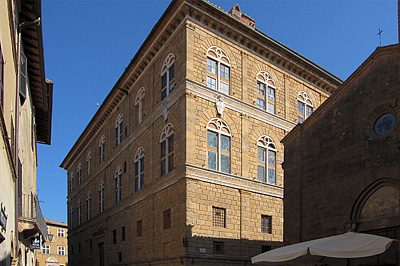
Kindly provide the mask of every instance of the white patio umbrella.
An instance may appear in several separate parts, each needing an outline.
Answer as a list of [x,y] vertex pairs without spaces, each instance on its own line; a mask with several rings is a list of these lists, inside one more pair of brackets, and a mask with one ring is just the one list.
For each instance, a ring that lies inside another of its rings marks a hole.
[[[279,248],[260,254],[252,258],[252,263],[264,262],[273,265],[283,265],[296,259],[296,264],[306,263],[312,261],[317,262],[326,257],[329,258],[334,258],[333,262],[337,259],[347,258],[346,259],[370,257],[382,253],[388,249],[395,240],[384,237],[374,235],[359,233],[350,232],[343,234],[304,242]],[[336,264],[331,262],[332,266]],[[343,261],[342,263],[337,265],[343,265]]]

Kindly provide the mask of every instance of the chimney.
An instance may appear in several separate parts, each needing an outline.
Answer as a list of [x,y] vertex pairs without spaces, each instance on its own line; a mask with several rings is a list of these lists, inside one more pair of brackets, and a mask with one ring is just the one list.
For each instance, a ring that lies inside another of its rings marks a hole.
[[255,20],[250,17],[247,15],[242,13],[238,4],[237,3],[234,7],[233,6],[229,12],[229,16],[230,15],[253,29],[255,28]]

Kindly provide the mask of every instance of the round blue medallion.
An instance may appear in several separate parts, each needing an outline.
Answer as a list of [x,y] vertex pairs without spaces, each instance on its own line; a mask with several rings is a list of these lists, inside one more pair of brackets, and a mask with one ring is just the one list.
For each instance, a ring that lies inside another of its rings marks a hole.
[[393,128],[396,122],[396,116],[392,113],[386,113],[382,115],[376,120],[374,127],[374,131],[378,136],[382,136],[385,135],[390,132]]

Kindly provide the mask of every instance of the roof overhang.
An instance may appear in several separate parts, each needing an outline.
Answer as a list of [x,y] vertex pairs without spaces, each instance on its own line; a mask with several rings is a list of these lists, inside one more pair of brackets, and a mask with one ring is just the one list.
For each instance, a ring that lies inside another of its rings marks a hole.
[[[30,90],[32,97],[33,106],[35,107],[36,116],[37,141],[46,144],[50,144],[51,140],[51,125],[52,103],[52,93],[53,83],[46,80],[45,76],[44,55],[42,29],[41,23],[39,26],[26,28],[21,31],[21,39],[24,49],[24,53],[27,58],[27,64]],[[19,24],[20,23],[33,21],[41,17],[41,0],[25,0],[20,2]]]

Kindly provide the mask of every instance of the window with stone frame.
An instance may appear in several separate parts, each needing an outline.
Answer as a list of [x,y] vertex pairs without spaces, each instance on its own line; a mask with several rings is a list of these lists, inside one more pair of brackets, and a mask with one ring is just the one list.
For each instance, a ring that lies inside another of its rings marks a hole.
[[79,163],[77,169],[77,173],[78,185],[80,185],[82,181],[82,170],[81,163]]
[[257,78],[257,104],[258,108],[265,110],[270,113],[275,114],[275,100],[276,86],[274,81],[268,72],[262,71],[258,73]]
[[261,215],[261,231],[262,233],[266,233],[271,234],[272,232],[272,216],[266,215]]
[[73,228],[74,226],[74,211],[73,206],[70,207],[70,211],[69,215],[70,213],[69,228]]
[[168,209],[163,211],[163,228],[164,230],[167,229],[171,228],[171,208]]
[[100,139],[99,146],[99,160],[101,164],[105,159],[105,137],[103,134]]
[[143,108],[144,104],[145,90],[142,86],[137,93],[135,100],[135,106],[137,106],[137,119],[139,125],[142,121],[143,117]]
[[213,213],[213,226],[216,227],[221,227],[226,228],[226,209],[224,208],[214,207],[214,206],[212,207]]
[[297,97],[298,102],[298,123],[303,123],[305,119],[307,119],[313,112],[313,103],[311,97],[305,92],[303,91],[299,93]]
[[77,214],[78,222],[78,226],[81,225],[81,220],[82,222],[81,217],[81,201],[79,198],[77,206]]
[[274,141],[269,137],[264,135],[260,137],[257,143],[257,151],[258,165],[257,169],[258,181],[270,184],[276,184],[276,154],[277,150]]
[[115,128],[116,136],[115,134],[116,140],[116,146],[118,146],[123,140],[124,135],[123,132],[123,115],[120,113],[117,118],[116,122],[115,123]]
[[92,192],[88,191],[86,199],[87,215],[87,220],[90,220],[91,218],[92,200],[91,202],[91,193]]
[[90,176],[91,166],[91,154],[90,150],[87,154],[86,160],[87,164],[87,176]]
[[216,46],[213,46],[208,49],[207,54],[207,87],[221,92],[225,94],[229,95],[230,89],[229,90],[230,84],[230,62],[229,58],[225,52],[220,48]]
[[135,192],[136,192],[142,189],[144,185],[144,150],[141,146],[136,152],[134,159],[135,169]]
[[70,174],[70,192],[73,192],[74,190],[74,177],[72,171]]
[[168,173],[174,169],[174,127],[169,122],[163,129],[163,130],[160,137],[161,157],[161,176],[162,176]]
[[123,175],[122,171],[122,167],[120,165],[116,168],[115,175],[115,180],[114,178],[115,184],[115,203],[122,201],[122,175]]
[[65,256],[65,247],[63,246],[57,246],[57,255],[64,256]]
[[175,66],[174,68],[175,57],[173,53],[170,53],[165,59],[162,66],[161,71],[162,91],[162,100],[168,96],[173,90],[175,87]]
[[104,205],[105,201],[104,194],[104,180],[101,180],[99,187],[99,211],[100,213],[104,212]]
[[64,238],[65,236],[65,230],[60,228],[58,228],[57,231],[57,237]]
[[43,244],[42,247],[42,253],[45,254],[50,254],[50,245],[46,244]]
[[212,118],[209,122],[207,126],[207,161],[208,169],[219,171],[225,173],[230,173],[231,151],[231,131],[226,122],[221,119],[217,118]]

